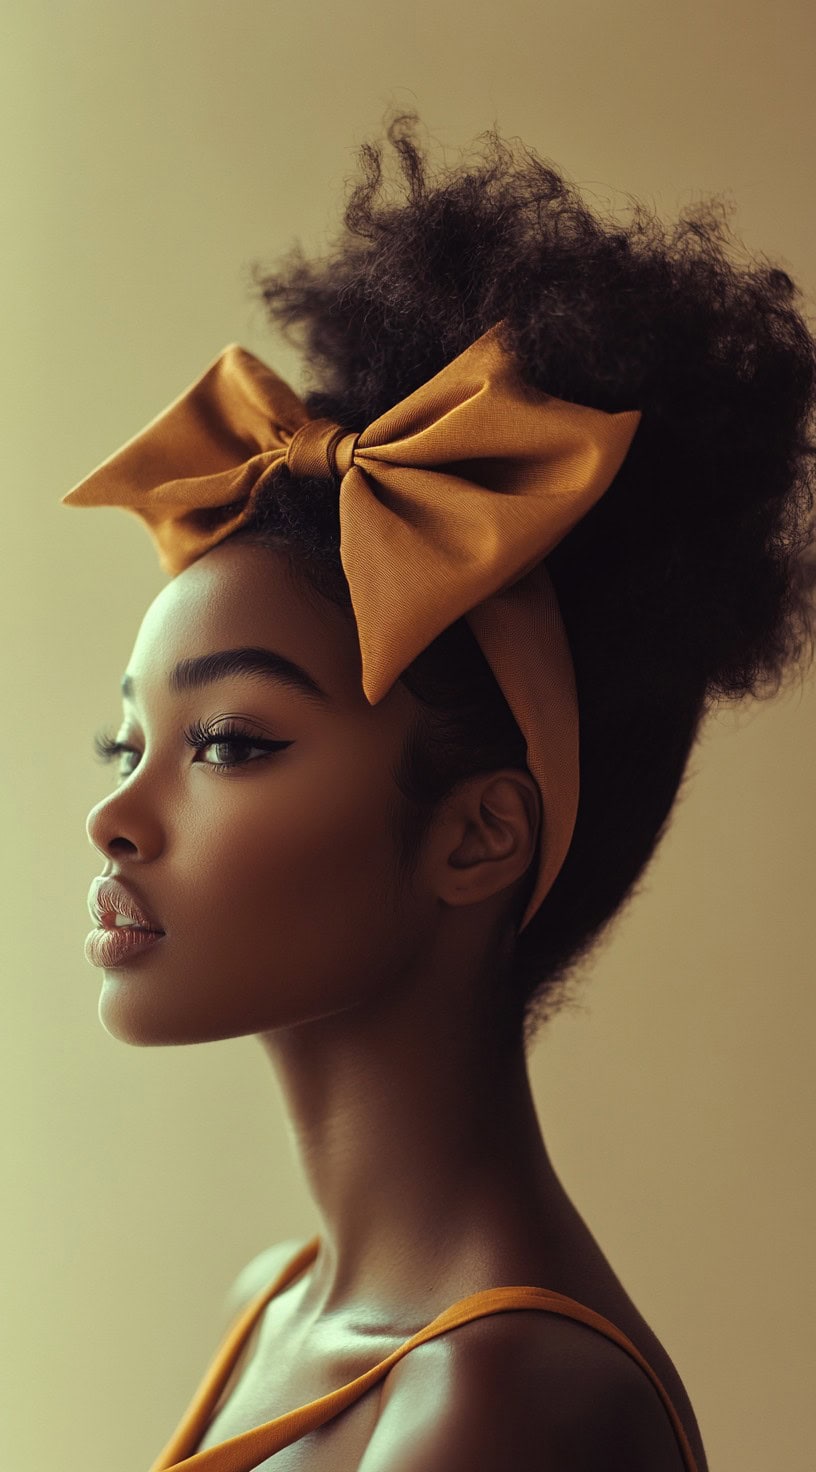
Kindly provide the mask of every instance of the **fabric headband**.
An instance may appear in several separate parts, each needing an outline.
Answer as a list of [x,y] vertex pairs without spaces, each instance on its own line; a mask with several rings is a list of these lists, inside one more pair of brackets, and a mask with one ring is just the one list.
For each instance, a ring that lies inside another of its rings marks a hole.
[[603,495],[621,466],[642,417],[639,410],[610,413],[556,398],[523,383],[514,358],[501,344],[498,323],[418,389],[357,434],[325,419],[312,419],[294,391],[260,359],[233,342],[188,389],[60,500],[67,506],[120,506],[143,519],[158,551],[161,568],[173,577],[240,527],[251,516],[256,499],[282,463],[296,476],[339,480],[340,555],[351,596],[361,655],[363,691],[370,705],[378,704],[409,664],[447,627],[464,616],[526,741],[527,764],[541,794],[543,823],[536,880],[519,929],[525,929],[562,868],[574,831],[579,791],[578,708],[572,659],[557,599],[543,559]]

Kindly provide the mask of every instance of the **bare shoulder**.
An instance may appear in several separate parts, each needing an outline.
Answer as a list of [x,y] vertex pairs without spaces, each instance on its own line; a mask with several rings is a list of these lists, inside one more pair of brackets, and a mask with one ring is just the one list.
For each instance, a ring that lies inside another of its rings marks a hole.
[[395,1365],[384,1385],[380,1416],[358,1472],[473,1472],[504,1472],[509,1465],[519,1472],[624,1472],[685,1472],[684,1459],[663,1402],[647,1375],[626,1352],[585,1324],[532,1310],[516,1310],[475,1320],[412,1350]]
[[256,1296],[262,1292],[305,1245],[307,1239],[292,1238],[283,1240],[261,1250],[243,1267],[231,1285],[225,1298],[224,1311],[228,1318],[235,1318]]

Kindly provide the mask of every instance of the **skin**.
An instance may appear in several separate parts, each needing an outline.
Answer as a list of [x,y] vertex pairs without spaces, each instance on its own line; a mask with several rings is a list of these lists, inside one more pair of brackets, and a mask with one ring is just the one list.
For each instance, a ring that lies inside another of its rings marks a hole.
[[[391,774],[419,706],[400,681],[375,708],[364,698],[356,628],[340,609],[305,594],[280,553],[248,543],[225,542],[168,582],[146,612],[127,665],[136,687],[116,736],[133,747],[112,790],[87,816],[88,838],[105,860],[99,871],[123,877],[167,933],[162,941],[124,967],[105,971],[98,1014],[110,1035],[137,1046],[187,1044],[255,1034],[273,1067],[297,1152],[320,1218],[321,1246],[313,1268],[290,1299],[298,1344],[319,1344],[328,1325],[338,1356],[361,1318],[403,1338],[465,1294],[502,1283],[539,1283],[583,1299],[620,1322],[625,1308],[610,1268],[557,1178],[539,1127],[521,1040],[499,1044],[494,1019],[512,935],[508,915],[535,851],[541,803],[533,778],[512,768],[468,778],[438,807],[410,886],[399,879],[395,807],[402,799]],[[166,690],[167,673],[182,658],[240,645],[272,647],[305,666],[332,698],[324,707],[277,682],[238,675],[180,695]],[[250,746],[232,771],[211,770],[226,754],[218,745],[196,754],[180,734],[193,719],[221,724],[229,717],[255,734],[292,743],[270,757]]]

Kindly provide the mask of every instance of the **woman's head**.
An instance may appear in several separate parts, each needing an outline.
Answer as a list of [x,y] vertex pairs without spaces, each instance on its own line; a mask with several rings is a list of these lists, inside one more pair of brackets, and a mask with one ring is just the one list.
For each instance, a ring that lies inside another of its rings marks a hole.
[[[489,771],[459,786],[452,802],[435,806],[433,828],[409,872],[402,842],[400,769],[420,708],[401,681],[374,707],[362,691],[360,656],[353,620],[303,583],[289,553],[236,537],[217,547],[167,584],[147,611],[129,661],[125,713],[117,741],[133,749],[119,754],[121,782],[88,816],[89,838],[132,886],[166,934],[162,944],[141,955],[126,976],[108,971],[99,1007],[112,1034],[142,1044],[191,1042],[268,1031],[364,1005],[387,1006],[399,987],[427,986],[431,1000],[440,976],[454,973],[478,986],[480,970],[498,986],[509,905],[532,860],[537,832],[536,786],[529,773]],[[241,671],[234,657],[225,678],[193,681],[188,671],[203,657],[237,650],[271,651],[308,676],[305,690],[281,660],[282,676]],[[211,744],[194,752],[183,733],[198,722]],[[232,729],[244,733],[245,745],[230,747],[218,739]]]
[[[437,883],[438,835],[448,863],[447,807],[502,769],[519,829],[517,846],[487,904],[504,970],[492,973],[501,1020],[527,1036],[562,1004],[577,963],[597,944],[635,886],[665,829],[700,721],[718,699],[773,690],[804,650],[813,626],[812,579],[804,554],[809,543],[813,446],[807,438],[816,381],[816,350],[787,273],[763,263],[737,266],[722,213],[696,205],[668,229],[636,203],[630,225],[598,217],[553,167],[489,134],[481,157],[432,176],[404,118],[389,129],[406,187],[401,198],[390,195],[382,177],[382,149],[363,147],[363,176],[347,206],[344,231],[325,259],[308,263],[296,250],[283,268],[256,277],[271,319],[299,337],[314,384],[304,398],[309,413],[359,431],[428,379],[497,321],[527,383],[558,397],[617,413],[636,404],[644,418],[614,485],[547,559],[574,655],[580,712],[581,792],[574,841],[554,886],[522,935],[514,937],[534,880],[534,849],[525,865],[525,747],[519,731],[464,619],[451,626],[413,662],[366,728],[399,794],[386,822],[375,787],[375,826],[396,864],[380,867],[373,934],[392,963],[429,913],[411,912],[408,885],[418,866],[425,899]],[[283,466],[263,489],[250,522],[200,564],[256,546],[287,563],[321,630],[346,630],[350,658],[356,647],[348,588],[340,559],[337,487],[329,481],[297,479]],[[326,902],[361,922],[342,885]],[[378,725],[404,701],[393,746]],[[371,878],[366,844],[354,850],[365,885]],[[456,920],[484,915],[467,897]],[[350,811],[341,807],[337,843]]]

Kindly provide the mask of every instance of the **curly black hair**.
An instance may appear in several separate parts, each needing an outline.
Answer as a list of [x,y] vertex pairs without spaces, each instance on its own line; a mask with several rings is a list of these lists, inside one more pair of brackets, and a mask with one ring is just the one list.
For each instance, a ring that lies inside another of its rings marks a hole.
[[[550,394],[612,412],[636,408],[644,415],[627,458],[607,493],[547,559],[573,652],[579,697],[581,788],[575,835],[561,873],[531,922],[513,942],[510,973],[501,980],[502,1014],[511,1033],[530,1042],[540,1024],[571,999],[569,984],[634,889],[665,830],[701,720],[721,700],[772,694],[814,648],[813,444],[807,436],[816,390],[816,343],[796,302],[802,293],[787,273],[763,257],[740,264],[724,201],[715,198],[687,207],[669,228],[632,197],[630,223],[593,213],[574,184],[525,145],[488,130],[456,164],[432,167],[419,141],[416,114],[394,116],[382,141],[363,144],[339,235],[323,258],[307,260],[297,244],[274,271],[252,263],[251,281],[273,324],[301,347],[313,386],[303,395],[309,412],[359,432],[498,323],[526,381]],[[463,778],[500,767],[525,768],[525,741],[464,618],[425,649],[401,677],[422,706],[394,777],[405,800],[400,832],[403,873],[410,876],[436,805]],[[282,549],[310,591],[353,613],[340,557],[337,485],[323,480],[298,481],[282,466],[238,535]],[[536,859],[519,885],[516,929],[535,880]]]

